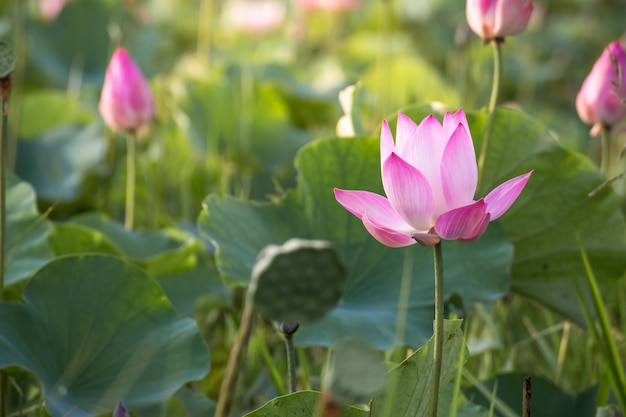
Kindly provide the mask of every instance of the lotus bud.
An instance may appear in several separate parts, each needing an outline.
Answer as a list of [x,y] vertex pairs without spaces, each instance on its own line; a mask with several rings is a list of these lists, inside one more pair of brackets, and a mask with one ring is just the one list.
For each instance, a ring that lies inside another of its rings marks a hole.
[[576,108],[579,116],[583,122],[595,125],[593,131],[597,131],[605,127],[613,127],[626,118],[626,53],[623,46],[615,40],[607,46],[584,81],[576,99]]
[[99,105],[100,112],[106,124],[114,131],[133,131],[146,124],[150,123],[154,117],[155,111],[155,102],[149,84],[138,67],[124,48],[118,48],[114,53],[107,69]]
[[484,39],[486,43],[492,40],[498,39],[502,40],[505,36],[518,34],[524,31],[528,23],[533,10],[533,4],[524,0],[467,0],[466,7],[466,13],[468,24],[473,31]]

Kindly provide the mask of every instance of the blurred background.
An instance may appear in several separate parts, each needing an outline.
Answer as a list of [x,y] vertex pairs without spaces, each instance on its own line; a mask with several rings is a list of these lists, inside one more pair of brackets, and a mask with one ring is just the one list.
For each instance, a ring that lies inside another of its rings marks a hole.
[[[335,135],[336,123],[343,113],[336,94],[344,87],[359,82],[354,104],[362,116],[364,135],[375,136],[382,119],[413,103],[437,101],[452,109],[463,107],[469,111],[486,106],[491,86],[492,50],[467,28],[464,2],[459,0],[246,1],[234,0],[69,0],[3,0],[0,6],[0,38],[14,49],[18,59],[10,105],[9,163],[21,177],[34,185],[44,208],[56,201],[52,218],[63,218],[85,210],[102,210],[119,219],[123,212],[125,138],[108,133],[96,108],[106,68],[114,47],[125,46],[150,81],[157,100],[157,121],[140,135],[137,192],[138,227],[157,227],[196,220],[202,199],[211,192],[263,199],[295,184],[293,157],[300,146],[315,138]],[[574,101],[578,88],[605,46],[625,33],[620,1],[537,1],[529,27],[523,34],[506,38],[500,103],[519,108],[543,121],[566,147],[594,154],[597,141],[589,139],[589,129],[576,115]]]

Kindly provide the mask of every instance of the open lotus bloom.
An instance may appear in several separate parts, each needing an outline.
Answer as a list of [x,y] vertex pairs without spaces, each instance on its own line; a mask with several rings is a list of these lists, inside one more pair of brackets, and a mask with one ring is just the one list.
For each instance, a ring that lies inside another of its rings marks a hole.
[[504,38],[505,36],[518,34],[524,31],[528,23],[533,10],[533,4],[524,0],[467,0],[466,7],[466,16],[470,28],[487,42],[497,38]]
[[114,131],[132,131],[147,123],[151,122],[154,117],[155,111],[154,99],[149,85],[138,67],[128,54],[124,48],[118,48],[114,53],[107,69],[99,105],[100,112],[105,122]]
[[489,223],[503,215],[517,199],[531,175],[532,171],[504,182],[483,198],[474,201],[478,174],[475,153],[465,114],[462,109],[453,114],[447,113],[442,124],[433,116],[428,116],[418,126],[404,114],[399,113],[398,117],[395,143],[387,121],[383,122],[380,140],[380,147],[383,187],[387,197],[366,191],[335,189],[335,197],[342,206],[361,220],[370,234],[383,244],[392,247],[408,246],[417,242],[425,246],[433,246],[442,239],[468,241],[476,240],[483,234]]
[[587,123],[605,126],[614,126],[626,118],[626,53],[623,46],[615,40],[607,46],[600,57],[595,63],[590,73],[584,81],[576,99],[576,109],[581,120]]

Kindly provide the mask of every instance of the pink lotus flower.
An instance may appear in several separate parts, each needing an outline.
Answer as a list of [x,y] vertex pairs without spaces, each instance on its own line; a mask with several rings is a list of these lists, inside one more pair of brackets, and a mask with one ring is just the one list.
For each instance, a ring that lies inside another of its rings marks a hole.
[[468,24],[473,31],[480,36],[487,42],[499,38],[503,38],[508,35],[514,35],[520,33],[525,30],[533,10],[533,6],[532,2],[526,3],[526,0],[467,0],[466,7],[466,13]]
[[[585,122],[591,124],[599,124],[603,126],[612,126],[617,124],[626,117],[626,53],[622,45],[615,40],[607,46],[600,57],[595,63],[590,73],[584,81],[576,99],[576,107],[579,117]],[[619,73],[622,78],[617,78]]]
[[278,28],[284,21],[286,14],[286,8],[284,3],[273,0],[237,0],[226,3],[223,17],[226,24],[250,35],[261,35],[272,31]]
[[442,124],[431,114],[418,125],[402,113],[398,115],[395,143],[387,122],[383,122],[380,140],[380,147],[383,185],[387,198],[367,191],[335,189],[335,197],[342,206],[361,220],[370,234],[380,242],[391,247],[407,246],[417,242],[425,246],[433,246],[442,239],[468,241],[476,240],[484,233],[489,222],[501,217],[515,201],[525,186],[532,172],[508,180],[477,201],[473,200],[477,185],[477,167],[474,149],[465,114],[461,109],[454,114],[447,113]]
[[68,0],[39,0],[39,10],[42,17],[46,20],[51,21],[55,20],[60,13],[64,7]]
[[360,0],[296,0],[297,7],[304,11],[324,10],[332,12],[345,11],[355,9],[360,6]]
[[107,69],[99,105],[100,112],[107,125],[114,131],[134,130],[145,124],[149,123],[154,118],[155,110],[154,99],[149,85],[138,67],[123,48],[118,48],[114,53]]

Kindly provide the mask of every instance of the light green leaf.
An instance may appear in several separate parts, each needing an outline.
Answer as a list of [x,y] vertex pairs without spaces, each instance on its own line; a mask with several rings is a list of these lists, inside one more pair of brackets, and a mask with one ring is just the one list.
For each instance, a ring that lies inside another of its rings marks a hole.
[[22,112],[21,123],[19,127],[19,137],[26,139],[33,138],[41,135],[46,131],[62,125],[71,124],[81,124],[88,123],[92,118],[91,113],[86,110],[76,98],[58,90],[38,90],[25,94]]
[[95,253],[108,254],[116,256],[122,256],[121,252],[102,232],[79,224],[67,223],[54,223],[49,240],[50,244],[57,256],[70,254],[89,253]]
[[195,254],[204,250],[203,243],[185,231],[174,229],[168,229],[159,231],[137,230],[126,230],[122,224],[112,220],[102,213],[88,213],[71,218],[71,222],[100,232],[109,239],[124,256],[137,263],[153,276],[157,276],[187,271],[195,266]]

